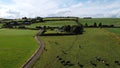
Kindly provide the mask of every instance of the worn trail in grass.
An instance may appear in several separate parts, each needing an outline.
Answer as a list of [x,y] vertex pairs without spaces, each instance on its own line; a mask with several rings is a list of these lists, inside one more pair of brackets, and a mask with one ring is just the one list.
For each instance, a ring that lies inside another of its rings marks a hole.
[[[46,45],[45,49],[43,53],[36,63],[34,64],[33,68],[81,68],[76,64],[79,62],[86,68],[93,68],[94,66],[90,64],[90,61],[94,61],[93,62],[98,65],[97,66],[96,68],[108,68],[104,63],[96,61],[95,58],[95,57],[99,56],[105,60],[105,62],[106,62],[110,65],[109,68],[119,68],[120,66],[117,65],[113,62],[116,60],[120,60],[120,50],[119,52],[120,47],[120,43],[110,35],[109,34],[108,32],[98,28],[95,29],[91,28],[87,28],[89,29],[85,29],[85,31],[83,35],[79,35],[63,36],[46,36],[41,37],[43,40],[45,45]],[[56,55],[57,56],[61,57],[63,61],[69,61],[75,65],[73,66],[63,66],[65,65],[61,64],[61,61],[56,59]],[[62,53],[65,52],[66,54]]]

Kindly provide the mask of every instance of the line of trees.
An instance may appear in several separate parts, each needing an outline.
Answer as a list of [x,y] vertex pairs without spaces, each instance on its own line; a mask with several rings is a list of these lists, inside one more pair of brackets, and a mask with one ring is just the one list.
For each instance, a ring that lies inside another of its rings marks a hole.
[[115,27],[113,24],[107,25],[102,24],[101,22],[97,24],[98,23],[94,22],[93,25],[89,25],[86,23],[85,22],[84,27],[93,27],[97,28],[96,27],[104,28],[107,27],[105,28]]
[[54,27],[46,26],[40,27],[42,26],[38,26],[35,28],[42,29],[43,29],[43,33],[41,34],[43,34],[48,30],[53,30],[57,29],[61,32],[66,32],[68,34],[82,34],[84,31],[84,29],[82,25],[73,25],[75,26],[65,25],[67,26],[58,27]]
[[63,26],[63,30],[66,32],[76,34],[82,34],[84,30],[83,26],[81,25],[76,25],[72,26],[68,25],[67,26]]

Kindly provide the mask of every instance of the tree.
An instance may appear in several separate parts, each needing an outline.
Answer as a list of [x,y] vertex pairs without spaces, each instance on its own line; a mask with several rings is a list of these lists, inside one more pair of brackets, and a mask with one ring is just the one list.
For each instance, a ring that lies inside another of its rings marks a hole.
[[1,27],[6,28],[13,28],[13,25],[9,22],[8,22],[2,25],[4,26]]
[[27,17],[22,17],[22,19],[27,19]]
[[43,18],[38,16],[37,18],[36,16],[36,20],[38,20],[40,22],[44,22]]
[[47,28],[45,25],[43,28],[44,32],[46,32]]
[[98,26],[101,27],[102,27],[102,23],[100,22]]
[[36,23],[36,19],[31,19],[32,24],[33,23]]
[[88,25],[89,24],[85,23],[85,27],[88,27]]
[[66,32],[70,32],[71,31],[71,27],[72,26],[68,25],[64,27],[64,29]]
[[73,29],[73,33],[78,34],[82,34],[83,32],[83,26],[81,25],[77,26],[74,26]]
[[93,26],[96,27],[97,27],[97,23],[95,21]]
[[18,22],[14,21],[10,22],[14,25],[12,26],[18,26],[20,24]]
[[114,27],[113,23],[112,25],[111,23],[110,27]]

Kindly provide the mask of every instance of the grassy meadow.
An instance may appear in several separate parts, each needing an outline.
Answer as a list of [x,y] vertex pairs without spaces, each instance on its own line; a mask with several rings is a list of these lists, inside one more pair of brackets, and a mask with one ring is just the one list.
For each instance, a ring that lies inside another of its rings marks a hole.
[[[117,39],[110,35],[108,30],[97,28],[85,28],[85,31],[83,35],[77,35],[61,36],[42,36],[41,38],[43,41],[45,45],[45,49],[43,53],[34,65],[33,68],[80,68],[77,63],[79,63],[78,62],[84,66],[83,68],[94,68],[94,66],[89,62],[91,61],[97,65],[96,68],[120,68],[120,66],[114,63],[115,60],[120,60],[120,53],[119,48],[120,50],[120,44],[118,40],[117,42]],[[105,62],[109,64],[110,65],[109,67],[105,65],[105,64],[100,61],[100,62],[95,60],[95,57],[99,57],[98,56],[105,60]],[[71,61],[69,62],[75,65],[73,66],[65,66],[60,62],[63,61]],[[61,60],[59,60],[55,57],[58,56],[63,59]]]
[[[40,36],[45,45],[45,46],[44,50],[42,54],[36,62],[32,67],[33,68],[80,68],[80,65],[79,67],[78,62],[83,65],[83,68],[120,68],[120,66],[114,63],[115,60],[120,60],[120,28],[84,28],[85,32],[81,35],[70,35],[58,36],[60,35],[54,36]],[[38,47],[37,41],[36,41],[34,37],[37,32],[38,31],[33,30],[29,30],[9,29],[0,29],[0,68],[20,68],[36,50]],[[101,23],[105,25],[109,25],[112,24],[116,26],[120,26],[120,18],[102,18],[84,19],[80,18],[79,21],[81,23],[84,25],[86,23],[89,25],[93,25],[95,21],[97,24],[101,22]],[[74,21],[45,21],[47,22],[40,23],[36,23],[29,25],[25,26],[30,28],[34,28],[37,26],[51,26],[55,27],[57,26],[72,25],[76,25],[78,24]],[[101,57],[105,62],[109,64],[109,67],[105,65],[105,63],[97,61],[95,58],[96,57]],[[63,62],[69,61],[73,66],[66,65],[65,67],[61,62],[63,61],[65,61]],[[56,33],[56,31],[47,31],[46,34],[49,33]],[[94,66],[90,63],[91,61],[96,64],[96,67]],[[58,55],[61,59],[60,61],[57,57]],[[2,26],[0,23],[0,27]]]
[[95,21],[98,25],[100,22],[105,25],[109,25],[112,24],[116,26],[120,26],[120,18],[98,18],[88,19],[84,19],[80,18],[79,20],[81,24],[82,22],[83,26],[86,22],[88,25],[93,25]]
[[114,33],[119,36],[120,36],[120,28],[111,28],[107,29],[107,30]]
[[39,23],[32,24],[26,27],[32,28],[35,28],[37,26],[48,26],[57,27],[67,25],[76,25],[78,24],[74,21],[45,21],[47,22]]
[[[79,23],[82,23],[84,25],[86,23],[89,25],[93,25],[95,21],[97,24],[102,23],[104,25],[111,25],[111,24],[116,26],[120,26],[120,18],[100,18],[86,19],[80,18],[79,21]],[[70,25],[76,25],[78,24],[74,21],[44,21],[46,22],[41,22],[33,24],[27,26],[25,27],[34,28],[37,26],[50,26],[54,27],[58,26],[59,28],[59,26]],[[50,19],[51,19],[51,18],[50,17]],[[53,19],[54,19],[54,18],[53,17]]]
[[29,30],[25,30],[9,29],[0,29],[0,68],[20,68],[36,50],[38,47],[38,45],[34,37],[37,32],[38,31]]

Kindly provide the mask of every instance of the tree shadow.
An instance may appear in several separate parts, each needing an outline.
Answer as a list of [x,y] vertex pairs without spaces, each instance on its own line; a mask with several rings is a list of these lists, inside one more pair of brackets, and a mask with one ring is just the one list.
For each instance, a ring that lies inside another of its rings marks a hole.
[[66,33],[62,34],[64,33],[50,33],[48,34],[43,34],[40,36],[63,36],[76,35],[80,35],[82,34],[78,34]]

